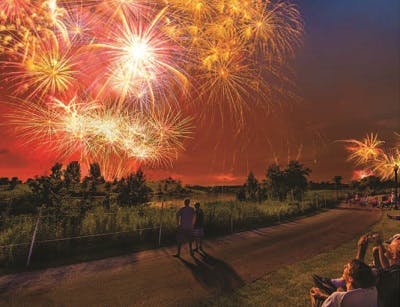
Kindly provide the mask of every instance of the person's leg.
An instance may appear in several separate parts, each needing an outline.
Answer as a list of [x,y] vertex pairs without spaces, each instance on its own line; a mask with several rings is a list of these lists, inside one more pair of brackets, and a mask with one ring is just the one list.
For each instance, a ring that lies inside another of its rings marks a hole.
[[193,255],[194,252],[193,251],[192,245],[193,241],[193,230],[188,230],[186,234],[189,247],[190,254]]
[[192,246],[192,240],[189,241],[189,246],[190,254],[193,255],[194,253]]
[[195,247],[194,251],[198,251],[199,247],[199,238],[197,237],[196,236],[194,240],[195,242]]
[[183,238],[183,234],[181,229],[178,229],[176,237],[177,243],[177,253],[173,256],[177,257],[180,257],[181,247]]
[[177,247],[177,252],[174,256],[176,257],[180,257],[181,248],[181,244],[182,243],[178,242]]

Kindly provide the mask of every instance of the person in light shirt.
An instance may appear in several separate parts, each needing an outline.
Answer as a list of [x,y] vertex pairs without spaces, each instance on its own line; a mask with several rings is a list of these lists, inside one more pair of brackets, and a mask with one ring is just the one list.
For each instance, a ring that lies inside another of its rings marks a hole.
[[353,259],[344,266],[342,277],[346,284],[347,291],[339,289],[328,296],[327,294],[323,293],[320,289],[315,287],[310,290],[312,305],[315,306],[315,297],[325,299],[321,307],[378,307],[378,293],[375,284],[375,277],[370,267],[363,262],[357,259]]

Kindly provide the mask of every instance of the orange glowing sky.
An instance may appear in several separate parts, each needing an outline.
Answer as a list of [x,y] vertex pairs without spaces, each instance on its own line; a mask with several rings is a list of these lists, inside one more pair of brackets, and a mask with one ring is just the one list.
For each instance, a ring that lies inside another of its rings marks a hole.
[[[249,171],[253,171],[261,180],[268,165],[276,160],[283,164],[299,155],[301,162],[312,169],[311,180],[330,180],[336,175],[342,175],[346,181],[352,179],[354,166],[346,160],[347,155],[343,144],[334,141],[352,138],[360,138],[369,132],[377,132],[381,138],[389,141],[394,138],[393,131],[400,131],[400,26],[400,8],[397,0],[325,1],[297,0],[305,22],[306,30],[303,47],[299,51],[293,66],[296,76],[297,91],[300,100],[290,103],[275,103],[268,114],[257,110],[246,116],[244,127],[239,131],[228,121],[221,122],[218,118],[203,118],[197,122],[193,138],[185,142],[186,149],[172,165],[154,169],[143,168],[149,178],[164,178],[170,176],[191,184],[235,184],[243,182]],[[0,132],[0,177],[17,176],[24,179],[36,175],[46,174],[55,161],[45,153],[25,147],[3,126]],[[0,86],[2,101],[8,90]]]

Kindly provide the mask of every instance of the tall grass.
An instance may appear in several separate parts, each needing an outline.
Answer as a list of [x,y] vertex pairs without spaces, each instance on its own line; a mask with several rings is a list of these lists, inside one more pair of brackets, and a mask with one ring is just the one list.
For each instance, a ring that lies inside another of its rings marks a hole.
[[[40,222],[33,254],[32,262],[38,266],[86,260],[142,249],[158,247],[159,226],[162,224],[162,244],[167,245],[175,242],[176,226],[176,216],[177,206],[156,207],[145,205],[133,207],[122,207],[114,204],[107,210],[101,205],[84,214],[74,209],[72,215],[57,215],[44,212]],[[284,203],[269,201],[258,203],[231,201],[214,201],[201,205],[205,215],[205,228],[207,237],[222,235],[238,231],[276,224],[286,219],[308,214],[318,210],[322,207],[332,207],[335,202],[333,198],[322,201],[316,198],[301,202]],[[35,224],[38,216],[17,216],[3,217],[0,221],[0,246],[13,244],[28,243],[28,245],[0,248],[0,266],[4,268],[18,268],[24,265]],[[73,238],[65,240],[55,241],[64,238]],[[105,234],[100,236],[92,235]]]

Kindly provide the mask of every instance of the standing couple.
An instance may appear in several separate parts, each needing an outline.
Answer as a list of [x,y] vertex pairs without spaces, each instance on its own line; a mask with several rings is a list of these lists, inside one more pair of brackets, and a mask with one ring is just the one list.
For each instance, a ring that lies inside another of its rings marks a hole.
[[[195,209],[190,206],[190,199],[184,199],[184,206],[176,213],[178,230],[177,233],[177,244],[178,248],[177,253],[174,257],[180,257],[181,248],[182,244],[187,243],[189,244],[190,252],[191,255],[194,255],[194,251],[202,250],[202,239],[204,236],[204,230],[203,226],[204,222],[204,213],[200,207],[200,203],[195,203]],[[193,237],[196,243],[196,247],[193,251],[192,247]]]

